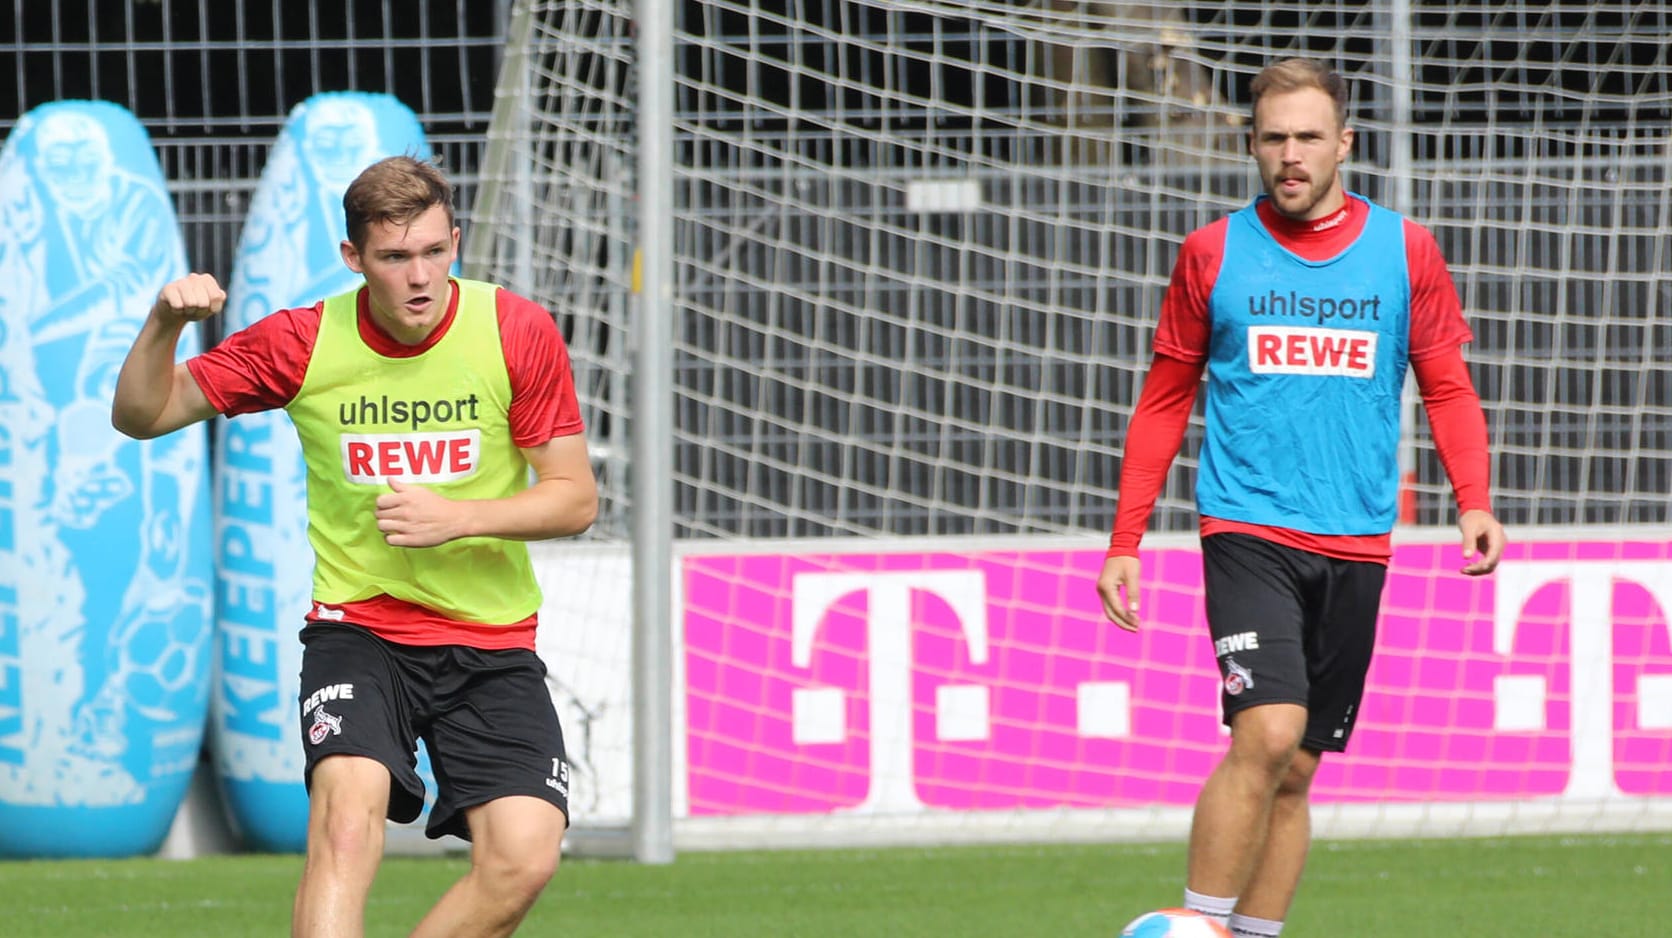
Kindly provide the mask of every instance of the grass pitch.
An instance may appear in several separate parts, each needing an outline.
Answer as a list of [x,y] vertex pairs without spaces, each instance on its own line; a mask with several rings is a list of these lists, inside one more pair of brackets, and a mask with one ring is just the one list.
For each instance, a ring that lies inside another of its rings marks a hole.
[[[684,854],[667,867],[568,859],[518,935],[847,938],[1111,936],[1140,911],[1179,903],[1183,865],[1183,846],[1118,844]],[[1404,841],[1340,841],[1316,843],[1285,938],[1570,938],[1660,938],[1672,932],[1672,835],[1641,835]],[[216,938],[287,935],[290,900],[301,864],[298,857],[250,855],[191,860],[0,862],[0,933],[12,938]],[[461,858],[389,858],[381,870],[368,910],[368,937],[401,937],[466,865]]]

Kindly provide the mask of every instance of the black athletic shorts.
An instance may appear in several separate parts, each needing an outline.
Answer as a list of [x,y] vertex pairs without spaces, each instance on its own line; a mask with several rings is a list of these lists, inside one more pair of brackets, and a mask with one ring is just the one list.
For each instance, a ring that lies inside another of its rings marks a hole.
[[1380,563],[1339,560],[1237,532],[1210,535],[1202,540],[1206,613],[1222,680],[1222,712],[1227,725],[1235,713],[1255,705],[1292,702],[1308,708],[1308,722],[1302,746],[1320,752],[1342,752],[1354,728],[1372,655],[1386,567]]
[[546,667],[534,652],[522,649],[487,651],[457,645],[415,646],[391,643],[354,624],[309,623],[300,633],[304,644],[299,701],[307,785],[319,760],[338,753],[365,756],[382,763],[392,774],[388,818],[404,824],[418,818],[424,805],[425,789],[416,769],[417,739],[426,745],[439,790],[425,830],[430,839],[450,834],[470,840],[464,810],[505,796],[524,795],[545,799],[568,815],[568,769],[560,725],[545,682]]

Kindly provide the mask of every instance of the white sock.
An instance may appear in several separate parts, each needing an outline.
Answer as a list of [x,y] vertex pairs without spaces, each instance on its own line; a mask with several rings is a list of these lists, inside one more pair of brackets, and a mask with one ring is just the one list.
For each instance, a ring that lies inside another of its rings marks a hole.
[[1226,923],[1234,938],[1279,938],[1283,927],[1283,922],[1263,919],[1235,912]]
[[1236,897],[1225,898],[1208,896],[1196,893],[1187,888],[1184,892],[1184,908],[1212,918],[1222,925],[1226,925],[1237,901]]

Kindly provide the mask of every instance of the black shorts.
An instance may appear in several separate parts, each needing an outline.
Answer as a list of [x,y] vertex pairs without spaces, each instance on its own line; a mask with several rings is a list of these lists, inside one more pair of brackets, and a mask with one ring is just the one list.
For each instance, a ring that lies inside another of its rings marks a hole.
[[1228,533],[1207,536],[1202,542],[1206,614],[1222,679],[1222,711],[1227,725],[1235,713],[1260,704],[1293,703],[1307,707],[1308,720],[1302,746],[1316,751],[1343,752],[1353,729],[1372,656],[1386,567],[1380,563],[1339,560],[1244,534]]
[[534,652],[524,649],[487,651],[461,646],[411,646],[388,642],[355,624],[309,623],[300,633],[304,644],[299,701],[307,785],[319,760],[334,754],[366,756],[383,764],[392,774],[388,818],[404,824],[419,817],[425,801],[425,788],[416,770],[417,739],[425,741],[439,790],[425,830],[430,839],[450,834],[470,840],[464,810],[502,797],[525,794],[551,802],[567,816],[569,774],[560,724],[545,682],[546,667]]

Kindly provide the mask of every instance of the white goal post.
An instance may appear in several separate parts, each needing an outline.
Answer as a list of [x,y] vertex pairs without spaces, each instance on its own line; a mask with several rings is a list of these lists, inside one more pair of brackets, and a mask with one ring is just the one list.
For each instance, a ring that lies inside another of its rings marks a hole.
[[[1517,542],[1499,575],[1482,584],[1455,576],[1454,505],[1419,412],[1408,421],[1408,499],[1360,739],[1320,777],[1320,834],[1389,835],[1672,827],[1672,276],[1668,127],[1672,125],[1671,2],[1384,1],[1319,4],[1226,0],[1147,4],[1089,0],[519,0],[467,246],[467,273],[497,279],[549,305],[569,338],[604,495],[604,515],[586,541],[539,549],[547,598],[541,637],[578,765],[574,845],[615,843],[637,821],[631,854],[666,857],[643,838],[645,812],[666,812],[670,842],[690,847],[1177,835],[1195,788],[1221,744],[1191,536],[1197,422],[1163,493],[1145,546],[1155,627],[1134,640],[1102,626],[1090,589],[1171,260],[1186,232],[1246,203],[1258,188],[1244,151],[1249,77],[1278,56],[1324,57],[1351,79],[1357,140],[1348,185],[1428,225],[1446,254],[1476,335],[1467,353],[1493,436],[1495,505]],[[641,676],[636,710],[630,633],[672,656]]]

